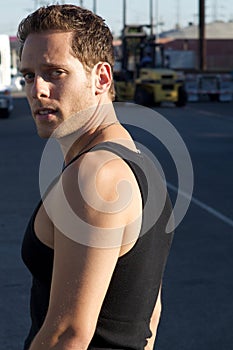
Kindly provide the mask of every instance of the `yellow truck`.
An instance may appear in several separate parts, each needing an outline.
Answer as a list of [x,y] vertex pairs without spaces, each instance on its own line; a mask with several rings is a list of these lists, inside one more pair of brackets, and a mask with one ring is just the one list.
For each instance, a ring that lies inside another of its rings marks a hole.
[[169,68],[164,55],[163,46],[155,42],[155,37],[148,35],[143,26],[131,25],[124,28],[122,37],[121,64],[120,69],[114,71],[114,75],[116,94],[116,101],[134,101],[135,103],[147,106],[159,105],[163,102],[173,102],[177,106],[184,106],[187,101],[187,95],[185,89],[184,79],[181,74]]

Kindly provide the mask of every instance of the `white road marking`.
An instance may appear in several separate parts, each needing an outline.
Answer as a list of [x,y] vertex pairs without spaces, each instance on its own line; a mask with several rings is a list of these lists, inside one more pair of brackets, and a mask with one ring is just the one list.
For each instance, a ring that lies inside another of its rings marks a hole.
[[224,120],[222,119],[233,122],[233,115],[229,115],[217,113],[216,112],[208,111],[188,106],[186,106],[186,109],[189,109],[203,115],[208,116],[214,117]]
[[[186,198],[201,208],[205,210],[214,216],[230,226],[233,227],[233,220],[230,218],[221,213],[215,209],[209,206],[192,196],[192,198],[190,198],[190,195],[183,191],[179,190],[179,194]],[[176,192],[178,191],[177,187],[168,182],[167,183],[167,187]]]

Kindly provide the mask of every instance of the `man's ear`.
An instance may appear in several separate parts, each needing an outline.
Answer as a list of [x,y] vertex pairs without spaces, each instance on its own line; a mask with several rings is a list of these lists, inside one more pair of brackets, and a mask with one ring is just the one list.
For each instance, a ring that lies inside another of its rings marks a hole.
[[99,62],[95,67],[95,95],[101,94],[109,91],[109,89],[112,83],[112,75],[111,66],[106,62]]

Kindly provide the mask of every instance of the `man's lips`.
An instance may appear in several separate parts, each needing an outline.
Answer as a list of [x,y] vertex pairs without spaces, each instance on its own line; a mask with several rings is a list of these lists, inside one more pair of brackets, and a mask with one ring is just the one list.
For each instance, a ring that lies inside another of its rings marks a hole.
[[34,115],[36,119],[36,120],[45,121],[50,121],[54,120],[56,116],[57,110],[56,110],[52,108],[40,108],[36,110],[35,109]]

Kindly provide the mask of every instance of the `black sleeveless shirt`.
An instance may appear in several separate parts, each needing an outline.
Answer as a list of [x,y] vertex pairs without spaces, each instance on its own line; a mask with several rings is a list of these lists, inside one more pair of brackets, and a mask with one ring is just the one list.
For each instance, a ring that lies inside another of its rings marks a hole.
[[[141,232],[137,241],[129,252],[119,258],[117,263],[99,315],[95,332],[88,349],[135,349],[142,350],[146,346],[147,340],[151,335],[149,324],[158,294],[173,235],[172,233],[166,233],[166,226],[173,210],[166,192],[165,200],[161,214],[159,209],[165,186],[153,163],[146,155],[134,152],[123,146],[112,142],[105,142],[93,147],[88,152],[99,150],[106,150],[118,155],[129,165],[135,176],[141,192],[143,205],[143,211]],[[24,350],[29,349],[31,342],[43,324],[48,307],[53,265],[53,250],[42,243],[34,233],[34,220],[40,206],[41,201],[33,213],[26,230],[22,246],[22,258],[32,275],[32,283],[30,304],[31,322],[31,328],[25,343]],[[71,161],[76,161],[80,154]],[[155,217],[160,213],[159,218]]]

